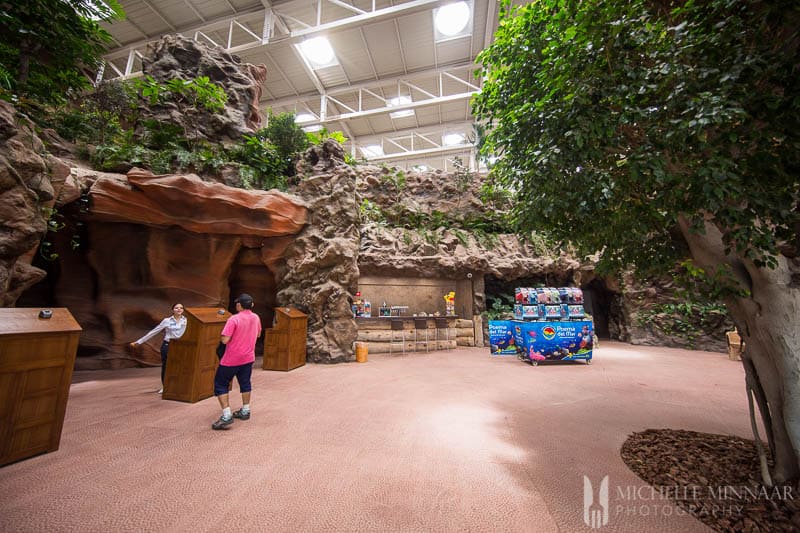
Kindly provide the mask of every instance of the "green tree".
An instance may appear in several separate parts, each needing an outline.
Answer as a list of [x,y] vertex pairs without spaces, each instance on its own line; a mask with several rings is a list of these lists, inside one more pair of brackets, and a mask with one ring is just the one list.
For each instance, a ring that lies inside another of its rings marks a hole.
[[27,0],[23,1],[0,1],[0,33],[3,37],[0,47],[0,74],[6,72],[9,76],[3,78],[10,92],[31,97],[42,102],[57,103],[64,101],[67,91],[85,89],[90,83],[83,70],[93,71],[112,36],[100,26],[100,20],[109,22],[125,17],[117,0]]
[[[683,258],[690,272],[725,282],[724,300],[746,343],[744,363],[749,401],[757,401],[775,463],[772,475],[780,481],[800,475],[800,277],[797,255],[800,244],[800,86],[798,82],[800,6],[796,1],[719,0],[662,2],[638,0],[542,0],[516,8],[505,2],[495,42],[478,57],[486,83],[473,103],[476,116],[489,127],[484,151],[502,156],[493,169],[511,189],[518,191],[517,218],[524,229],[544,228],[588,254],[600,250],[602,267],[616,269],[634,266],[640,274],[667,271]],[[761,462],[767,483],[766,462]]]
[[273,144],[283,160],[285,161],[286,167],[284,174],[288,176],[294,175],[294,163],[301,153],[307,149],[309,144],[306,134],[302,129],[295,121],[295,115],[292,113],[282,113],[274,116],[270,111],[267,126],[258,132],[256,136],[266,137]]

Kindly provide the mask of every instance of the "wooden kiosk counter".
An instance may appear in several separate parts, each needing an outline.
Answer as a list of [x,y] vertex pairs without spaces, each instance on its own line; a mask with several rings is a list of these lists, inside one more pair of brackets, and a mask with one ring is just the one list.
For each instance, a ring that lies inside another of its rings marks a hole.
[[43,313],[43,317],[50,313],[50,318],[40,317],[40,309],[18,308],[0,308],[0,466],[39,454],[58,450],[81,328],[66,308],[52,308]]
[[179,339],[170,342],[165,377],[163,399],[189,402],[194,403],[214,395],[214,377],[219,360],[216,354],[216,348],[220,340],[221,333],[226,321],[233,315],[225,309],[204,307],[192,307],[184,309],[187,320],[187,327],[183,336]]
[[262,368],[266,370],[288,371],[306,364],[307,324],[307,315],[296,309],[288,307],[276,307],[275,312],[276,322],[275,327],[265,330],[264,348]]

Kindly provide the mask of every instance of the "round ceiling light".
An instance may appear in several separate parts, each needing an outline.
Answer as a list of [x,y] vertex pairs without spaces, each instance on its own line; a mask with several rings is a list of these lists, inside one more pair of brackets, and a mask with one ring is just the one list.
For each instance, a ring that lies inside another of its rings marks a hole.
[[435,16],[435,21],[436,29],[443,35],[447,37],[452,37],[462,32],[466,27],[470,18],[470,9],[466,2],[461,1],[446,5],[439,8]]

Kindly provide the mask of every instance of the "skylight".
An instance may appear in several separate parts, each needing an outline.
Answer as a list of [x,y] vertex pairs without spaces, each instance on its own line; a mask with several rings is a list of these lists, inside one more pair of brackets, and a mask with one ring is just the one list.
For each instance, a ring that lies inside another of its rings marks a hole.
[[367,158],[384,156],[384,152],[382,146],[378,145],[369,145],[361,147],[362,154]]
[[319,36],[301,42],[297,46],[304,58],[315,68],[322,68],[338,64],[336,56],[330,43],[327,38],[323,36]]
[[295,116],[295,121],[298,125],[299,124],[310,122],[317,120],[317,117],[310,113],[301,113]]
[[452,133],[443,136],[442,141],[444,146],[453,146],[463,144],[465,140],[465,135],[457,133]]
[[463,1],[448,4],[434,10],[434,24],[437,35],[437,40],[442,40],[459,37],[470,33],[469,23],[471,22],[471,9],[467,2]]
[[[388,101],[388,107],[395,107],[411,103],[412,101],[411,97],[407,96],[399,96],[394,98],[393,98]],[[413,109],[407,109],[405,110],[396,111],[390,113],[390,118],[395,119],[404,117],[413,116],[415,113]]]

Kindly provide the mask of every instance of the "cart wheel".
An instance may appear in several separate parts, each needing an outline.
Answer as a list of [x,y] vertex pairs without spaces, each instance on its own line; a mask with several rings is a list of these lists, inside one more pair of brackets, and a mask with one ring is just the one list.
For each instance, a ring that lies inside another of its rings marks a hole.
[[591,365],[592,363],[592,359],[587,359],[586,361],[587,365]]
[[535,367],[538,366],[538,361],[534,360],[530,360],[531,366]]

